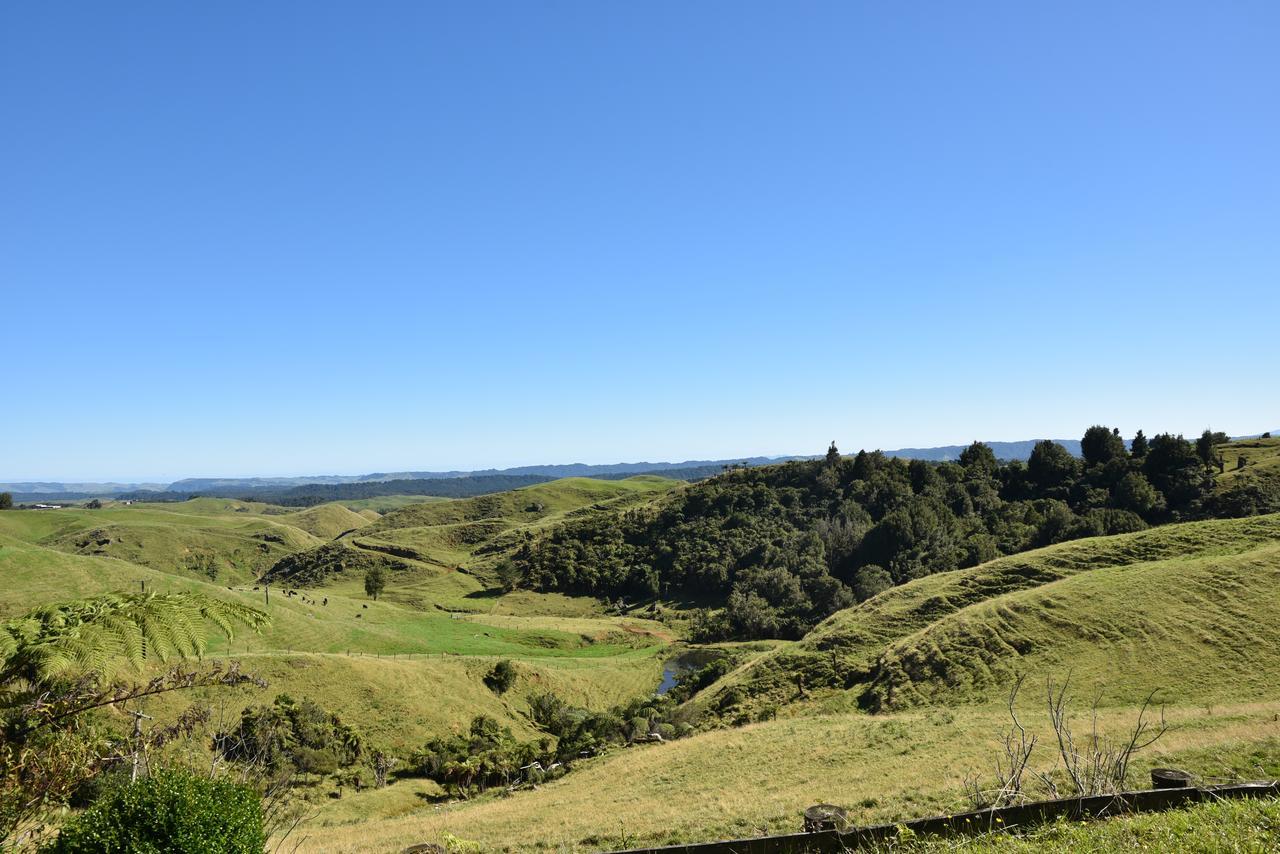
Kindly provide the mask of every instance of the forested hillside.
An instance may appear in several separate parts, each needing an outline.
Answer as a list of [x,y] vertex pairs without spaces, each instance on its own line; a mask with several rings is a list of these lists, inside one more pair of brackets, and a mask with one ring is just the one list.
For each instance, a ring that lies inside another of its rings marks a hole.
[[1028,461],[999,462],[989,446],[974,442],[954,464],[890,458],[878,452],[841,456],[833,445],[824,459],[732,471],[664,497],[652,505],[572,520],[526,540],[514,555],[514,567],[524,587],[610,597],[688,600],[708,606],[694,623],[696,639],[797,638],[825,616],[908,580],[1071,539],[1141,530],[1151,525],[1216,516],[1241,516],[1280,510],[1280,490],[1274,480],[1243,479],[1226,491],[1214,492],[1214,473],[1224,470],[1225,435],[1207,432],[1195,442],[1167,433],[1148,439],[1140,432],[1127,444],[1115,429],[1092,427],[1081,437],[1081,459],[1050,440],[1037,443]]

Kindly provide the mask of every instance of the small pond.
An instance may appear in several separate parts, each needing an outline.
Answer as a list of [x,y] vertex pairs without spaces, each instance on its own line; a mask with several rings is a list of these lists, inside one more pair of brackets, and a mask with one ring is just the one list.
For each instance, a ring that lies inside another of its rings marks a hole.
[[671,659],[665,663],[661,682],[657,690],[657,694],[662,695],[671,690],[678,682],[681,676],[697,670],[717,659],[723,657],[724,653],[718,650],[698,649],[688,649]]

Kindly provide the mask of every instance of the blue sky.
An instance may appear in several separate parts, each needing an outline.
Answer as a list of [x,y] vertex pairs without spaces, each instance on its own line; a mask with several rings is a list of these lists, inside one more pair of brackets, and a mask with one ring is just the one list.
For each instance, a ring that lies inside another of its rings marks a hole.
[[1280,191],[1280,3],[1248,3],[524,3],[140,3],[7,3],[0,15],[0,323],[5,353],[0,480],[332,473],[821,452],[833,437],[845,449],[1078,435],[1095,421],[1135,430],[1254,432],[1279,427]]

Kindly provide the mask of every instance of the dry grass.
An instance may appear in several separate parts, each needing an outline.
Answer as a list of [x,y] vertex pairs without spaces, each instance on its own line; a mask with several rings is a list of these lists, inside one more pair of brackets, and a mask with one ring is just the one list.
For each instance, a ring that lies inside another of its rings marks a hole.
[[[664,745],[619,750],[533,792],[437,806],[425,803],[406,816],[402,799],[378,792],[344,799],[341,809],[321,811],[302,850],[321,852],[392,850],[419,842],[437,841],[446,833],[482,843],[487,850],[545,850],[592,851],[632,844],[668,844],[799,830],[801,810],[816,802],[846,804],[857,823],[890,821],[962,808],[962,778],[968,773],[988,771],[996,749],[996,735],[1006,724],[1005,709],[992,706],[874,716],[855,714],[821,715],[754,724],[740,729],[714,731]],[[1173,730],[1134,766],[1134,782],[1155,765],[1178,762],[1182,756],[1219,757],[1214,770],[1269,739],[1280,739],[1280,700],[1214,709],[1178,708],[1168,712]],[[1121,733],[1132,720],[1132,708],[1104,710],[1103,729]],[[1049,729],[1045,715],[1029,710],[1024,720],[1046,738]],[[397,811],[352,824],[342,824],[390,802]]]

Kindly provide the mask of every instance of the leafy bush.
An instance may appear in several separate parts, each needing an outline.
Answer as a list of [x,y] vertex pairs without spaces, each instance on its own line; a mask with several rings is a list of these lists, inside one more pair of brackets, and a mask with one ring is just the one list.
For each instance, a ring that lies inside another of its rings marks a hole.
[[510,660],[503,660],[498,661],[491,672],[484,677],[485,684],[497,694],[504,694],[513,684],[517,675],[516,669]]
[[285,693],[277,696],[271,706],[257,706],[244,709],[236,729],[215,735],[214,747],[228,759],[278,770],[296,770],[308,773],[327,774],[338,768],[353,765],[361,758],[364,750],[363,739],[357,731],[309,699],[296,701]]
[[261,854],[265,844],[262,809],[258,795],[247,787],[224,780],[212,780],[186,771],[170,770],[109,790],[88,809],[63,827],[56,841],[44,850],[53,854],[96,854],[107,851],[147,854],[178,851],[193,854]]

